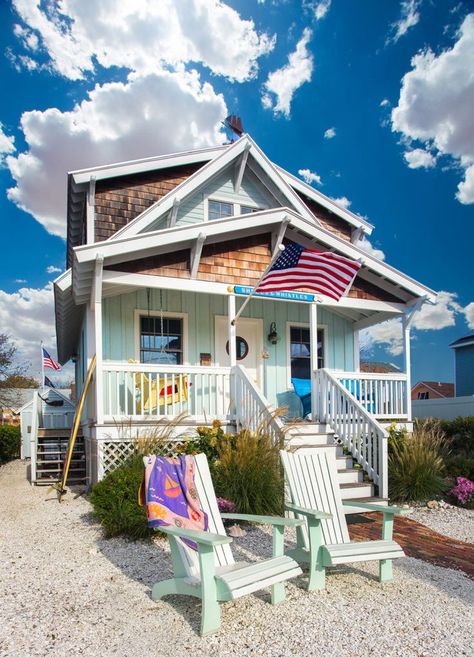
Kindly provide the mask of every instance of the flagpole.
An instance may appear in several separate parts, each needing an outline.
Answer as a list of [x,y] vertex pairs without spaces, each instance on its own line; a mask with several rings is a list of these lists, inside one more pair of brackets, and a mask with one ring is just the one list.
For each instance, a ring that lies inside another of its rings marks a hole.
[[254,294],[261,283],[263,279],[271,268],[273,266],[274,262],[285,249],[285,246],[282,244],[278,244],[275,249],[270,262],[258,281],[255,285],[250,294],[249,294],[231,322],[231,325],[235,325],[236,322],[246,306]]
[[43,341],[40,342],[41,358],[41,378],[40,389],[43,390],[44,386],[44,366],[43,347]]

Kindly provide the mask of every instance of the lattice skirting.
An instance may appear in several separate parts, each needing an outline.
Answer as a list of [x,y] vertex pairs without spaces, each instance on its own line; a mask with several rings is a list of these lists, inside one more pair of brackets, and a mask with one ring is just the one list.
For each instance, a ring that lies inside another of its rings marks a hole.
[[[112,441],[102,440],[97,442],[97,453],[98,479],[102,478],[108,473],[114,470],[130,456],[134,453],[134,442],[128,441]],[[164,445],[162,455],[169,456],[175,455],[180,447],[182,447],[189,438],[181,435],[178,439],[168,441]]]

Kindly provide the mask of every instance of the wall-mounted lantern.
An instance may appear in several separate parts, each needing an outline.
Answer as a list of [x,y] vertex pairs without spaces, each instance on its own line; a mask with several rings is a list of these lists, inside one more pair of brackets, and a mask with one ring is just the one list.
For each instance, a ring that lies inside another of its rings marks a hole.
[[268,340],[271,344],[276,345],[280,338],[279,337],[277,331],[276,323],[272,322],[270,326],[270,331],[267,337]]

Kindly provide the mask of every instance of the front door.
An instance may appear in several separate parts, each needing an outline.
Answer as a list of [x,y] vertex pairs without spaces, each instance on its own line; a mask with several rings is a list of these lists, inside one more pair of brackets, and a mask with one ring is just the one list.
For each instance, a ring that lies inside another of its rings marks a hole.
[[[240,318],[237,322],[237,364],[243,365],[246,369],[251,377],[260,388],[262,384],[262,363],[263,333],[262,320],[258,319]],[[215,355],[216,365],[223,366],[230,366],[230,361],[228,339],[228,335],[229,331],[228,326],[229,321],[227,316],[215,316]]]

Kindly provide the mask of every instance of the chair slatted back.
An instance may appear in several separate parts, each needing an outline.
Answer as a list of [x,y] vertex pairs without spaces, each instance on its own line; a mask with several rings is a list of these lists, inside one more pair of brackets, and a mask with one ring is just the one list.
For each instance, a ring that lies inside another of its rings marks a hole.
[[[290,501],[297,506],[331,513],[333,517],[321,521],[323,537],[326,544],[338,544],[350,542],[339,484],[334,448],[325,449],[321,448],[316,449],[306,448],[294,452],[282,451],[280,453],[290,497]],[[303,528],[303,535],[306,549],[309,549],[309,541],[306,524]]]
[[[206,454],[198,454],[193,457],[195,462],[195,483],[202,509],[208,515],[208,530],[212,533],[226,536],[226,534],[221,516],[218,508],[217,501],[208,465]],[[186,571],[190,576],[199,577],[199,570],[198,555],[196,551],[187,546],[179,539],[177,539],[178,548],[181,554]],[[215,567],[231,565],[235,563],[229,543],[221,546],[216,546],[214,550]]]

